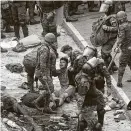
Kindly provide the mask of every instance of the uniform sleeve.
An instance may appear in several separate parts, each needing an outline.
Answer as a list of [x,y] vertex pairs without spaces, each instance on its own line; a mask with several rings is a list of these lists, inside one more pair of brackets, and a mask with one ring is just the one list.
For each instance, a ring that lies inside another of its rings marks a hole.
[[104,65],[103,68],[101,70],[103,74],[106,79],[106,83],[108,88],[111,88],[111,78],[109,73],[106,67]]
[[56,72],[56,56],[54,54],[51,59],[52,59],[52,66],[51,64],[52,73],[55,72]]
[[118,30],[118,28],[116,27],[104,25],[102,26],[103,30],[111,32],[117,32]]
[[116,18],[112,17],[111,17],[109,21],[110,22],[110,26],[108,26],[105,24],[102,26],[103,30],[110,32],[117,32],[118,30]]
[[49,52],[47,48],[43,48],[40,52],[40,67],[42,68],[40,68],[43,76],[47,76],[46,75],[45,73],[47,72],[47,67],[46,67],[48,59]]
[[125,30],[123,25],[121,25],[120,27],[119,25],[119,30],[117,40],[117,45],[121,44],[125,38]]

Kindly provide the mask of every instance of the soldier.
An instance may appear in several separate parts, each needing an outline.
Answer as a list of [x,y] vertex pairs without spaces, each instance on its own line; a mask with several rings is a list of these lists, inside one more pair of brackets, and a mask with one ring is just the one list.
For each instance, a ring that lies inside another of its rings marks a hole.
[[15,35],[19,40],[20,37],[20,33],[19,35],[20,31],[19,33],[20,29],[20,25],[21,26],[23,31],[24,37],[27,37],[28,35],[28,30],[26,18],[26,1],[13,1],[11,4],[12,13],[14,26]]
[[[76,75],[75,79],[78,90],[78,107],[81,111],[79,117],[80,115],[79,121],[80,119],[79,130],[81,131],[85,131],[83,130],[87,127],[90,130],[94,131],[99,130],[101,131],[101,126],[103,126],[104,116],[105,112],[104,108],[105,104],[103,95],[96,87],[96,86],[93,74],[93,69],[90,65],[93,63],[89,62],[90,63],[88,67],[88,74],[83,72],[82,70]],[[94,113],[94,111],[97,111],[98,115],[98,120]],[[96,63],[95,67],[97,65]]]
[[76,18],[72,18],[74,17],[70,16],[69,11],[69,2],[66,2],[64,6],[64,14],[67,22],[74,22],[79,20]]
[[33,1],[27,1],[26,3],[29,9],[29,13],[30,21],[30,25],[39,24],[40,22],[41,21],[37,21],[34,19],[34,15],[35,3],[37,2]]
[[5,32],[7,33],[15,31],[9,26],[12,24],[12,19],[11,8],[9,2],[6,0],[5,1],[1,1],[1,10],[2,18],[5,22],[4,26],[5,28]]
[[56,69],[56,56],[57,44],[55,35],[53,33],[49,33],[45,35],[45,40],[46,41],[42,42],[42,46],[39,49],[38,47],[37,53],[36,64],[35,75],[46,89],[49,89],[51,92],[52,94],[54,91],[54,87],[52,79],[52,74]]
[[[111,84],[111,80],[110,75],[105,65],[104,66],[104,62],[103,60],[102,58],[101,61],[103,61],[103,62],[100,63],[102,64],[97,65],[94,69],[94,79],[96,83],[96,88],[100,90],[103,94],[104,93],[105,81],[106,78],[106,82],[108,89],[108,95],[110,94]],[[96,48],[87,46],[84,51],[83,54],[83,55],[78,56],[75,61],[74,64],[73,68],[76,73],[76,74],[80,72],[82,69],[84,64],[88,62],[87,61],[94,57],[97,57],[98,53],[97,55],[97,51]],[[85,71],[84,74],[86,71],[86,65],[85,67]]]
[[[105,18],[105,21],[102,26],[105,35],[103,35],[103,38],[106,34],[107,36],[107,40],[106,40],[107,42],[102,45],[101,52],[102,58],[104,59],[106,67],[108,67],[112,59],[111,52],[116,40],[118,28],[117,27],[117,23],[115,15],[112,14],[115,12],[113,4],[113,1],[107,0],[102,4],[102,5],[100,9],[100,12],[104,12],[105,14],[104,19],[103,17],[103,21]],[[116,66],[115,62],[113,62],[111,67],[110,69],[110,73],[114,73],[113,72],[118,70],[117,66]]]
[[57,36],[57,31],[56,18],[56,14],[55,9],[56,9],[60,8],[63,4],[63,2],[61,1],[55,1],[57,2],[53,1],[40,1],[37,3],[40,11],[41,17],[41,22],[43,29],[42,35],[44,36],[48,33],[52,33]]
[[[117,13],[117,18],[119,25],[119,29],[117,41],[116,40],[117,47],[120,47],[121,51],[121,55],[119,61],[118,79],[117,85],[118,87],[122,87],[122,80],[126,66],[128,65],[130,68],[131,70],[131,23],[128,22],[127,15],[124,11],[121,11]],[[117,51],[119,48],[116,49],[116,50]]]

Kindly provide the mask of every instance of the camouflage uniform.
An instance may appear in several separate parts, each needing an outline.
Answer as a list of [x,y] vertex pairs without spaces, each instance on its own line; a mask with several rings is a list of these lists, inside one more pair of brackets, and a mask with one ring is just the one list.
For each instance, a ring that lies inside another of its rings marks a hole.
[[49,87],[52,93],[53,91],[54,93],[54,87],[52,77],[52,72],[56,70],[56,66],[55,68],[56,62],[56,55],[53,49],[54,48],[50,48],[52,47],[47,44],[49,43],[44,42],[46,43],[43,43],[41,47],[38,49],[37,54],[37,58],[36,67],[35,74],[38,79],[39,79],[43,86],[46,85],[45,82],[45,80],[43,78],[45,75],[47,79],[46,81],[49,86]]
[[[43,28],[43,32],[42,35],[44,36],[48,33],[52,33],[56,35],[57,35],[57,31],[56,20],[55,8],[56,9],[62,6],[62,2],[58,2],[57,0],[57,2],[51,1],[39,1],[39,7],[41,11],[41,23]],[[50,18],[48,17],[51,16]]]
[[104,92],[105,82],[104,77],[106,79],[106,83],[108,88],[111,88],[111,78],[109,73],[106,67],[102,64],[101,64],[97,66],[95,70],[95,79],[94,77],[96,86],[97,90],[98,88],[103,94]]
[[40,21],[36,21],[34,18],[34,11],[36,2],[34,1],[28,1],[27,0],[26,5],[29,9],[29,11],[30,23],[31,25],[40,23]]
[[7,31],[10,30],[10,26],[12,23],[12,16],[11,9],[10,5],[8,1],[1,1],[1,9],[2,19],[6,22],[5,25]]
[[27,73],[27,80],[30,90],[33,91],[34,76],[36,64],[36,62],[37,50],[33,51],[24,56],[23,64],[25,68],[25,70]]
[[26,19],[26,1],[14,1],[12,4],[11,10],[12,8],[12,13],[14,25],[15,36],[19,39],[20,37],[19,30],[20,32],[20,26],[21,26],[23,31],[24,37],[28,36],[28,30],[26,22],[27,22]]
[[[103,95],[97,88],[96,90],[95,81],[93,79],[86,74],[81,71],[81,72],[78,73],[75,78],[76,82],[76,83],[78,90],[79,97],[83,97],[85,99],[81,99],[81,101],[78,106],[80,105],[82,107],[78,107],[81,109],[80,120],[80,131],[82,131],[84,130],[83,123],[85,123],[88,128],[93,131],[95,130],[95,127],[98,122],[102,125],[103,125],[103,121],[105,110],[104,112],[104,108],[105,104]],[[97,118],[94,114],[94,113],[92,112],[97,111],[98,115],[98,121]],[[86,82],[81,80],[83,79],[81,78],[85,78],[86,80]],[[78,101],[79,102],[80,98]],[[88,87],[88,91],[87,89]]]
[[[106,16],[108,17],[108,18],[105,23],[104,23],[102,27],[105,32],[108,36],[108,40],[103,46],[102,44],[101,53],[103,59],[104,59],[106,67],[108,67],[112,59],[111,53],[112,51],[112,49],[115,43],[117,35],[118,28],[117,27],[117,23],[115,15]],[[114,71],[114,67],[116,67],[115,63],[113,62],[111,67],[111,71]]]
[[130,67],[131,70],[131,50],[127,49],[130,47],[131,47],[131,23],[126,22],[124,23],[119,26],[118,40],[117,43],[118,45],[121,44],[121,55],[119,60],[119,64],[118,79],[118,87],[120,83],[121,84],[122,84],[122,80],[125,69],[127,65]]

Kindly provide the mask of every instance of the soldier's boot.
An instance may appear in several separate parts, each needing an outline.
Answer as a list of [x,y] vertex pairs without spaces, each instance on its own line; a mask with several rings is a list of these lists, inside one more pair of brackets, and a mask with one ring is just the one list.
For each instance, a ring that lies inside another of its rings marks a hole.
[[97,123],[94,129],[94,131],[102,131],[102,127],[100,123]]
[[15,26],[14,24],[14,27],[15,37],[17,37],[17,39],[20,39],[20,33],[19,35],[20,26],[16,24]]
[[79,20],[76,18],[74,18],[70,16],[69,16],[67,17],[66,18],[66,22],[74,22]]
[[22,27],[24,37],[27,37],[28,35],[28,28],[26,24],[23,24]]
[[105,110],[100,110],[102,111],[97,111],[98,117],[98,121],[101,125],[102,126],[103,126],[104,120],[104,118]]
[[30,90],[30,92],[34,92],[34,80],[33,76],[31,76],[27,75],[27,79]]
[[78,127],[77,126],[77,131],[84,131],[86,129],[87,125],[88,124],[84,121],[80,121]]
[[1,34],[1,39],[7,38],[6,37],[3,33],[2,31]]
[[8,52],[8,50],[1,47],[0,46],[1,52],[2,53]]
[[5,32],[7,33],[14,32],[14,29],[10,27],[9,23],[7,26],[6,24],[6,28]]
[[123,87],[122,80],[123,76],[119,75],[118,74],[118,79],[117,86],[119,87]]

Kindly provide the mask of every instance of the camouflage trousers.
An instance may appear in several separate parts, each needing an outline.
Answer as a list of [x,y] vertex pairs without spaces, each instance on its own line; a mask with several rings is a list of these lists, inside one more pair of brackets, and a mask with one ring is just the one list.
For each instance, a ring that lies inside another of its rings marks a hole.
[[[110,53],[105,53],[102,51],[101,50],[101,55],[103,60],[104,60],[106,67],[108,68],[109,65],[112,59],[112,57]],[[113,70],[113,67],[116,67],[116,65],[114,61],[113,62],[111,66],[110,70]]]
[[6,9],[3,9],[1,8],[2,19],[5,20],[6,24],[11,25],[12,25],[12,15],[10,7]]
[[118,76],[119,76],[123,77],[125,70],[126,66],[128,65],[130,68],[131,71],[131,51],[130,51],[127,49],[123,50],[123,52],[122,50],[121,55],[119,59],[119,65]]
[[42,35],[44,36],[48,33],[54,33],[52,34],[57,35],[57,31],[56,20],[56,15],[54,15],[54,19],[53,17],[52,21],[50,21],[46,18],[48,17],[49,13],[43,13],[43,17],[41,23],[43,28],[43,32]]
[[20,33],[19,35],[20,27],[21,26],[23,31],[24,37],[28,36],[28,30],[27,26],[26,22],[27,24],[26,17],[26,3],[24,0],[23,2],[15,3],[12,4],[12,8],[10,9],[12,9],[12,13],[14,25],[15,36],[18,38],[20,38]]
[[[47,88],[51,89],[50,90],[52,94],[54,91],[54,86],[52,78],[49,76],[47,76],[47,80],[45,81],[41,75],[39,78],[38,76],[39,81],[42,83],[43,87],[43,88],[47,90]],[[48,87],[47,87],[47,86],[48,86]]]

